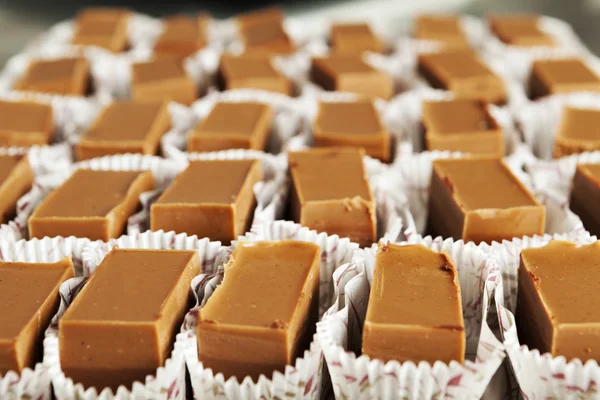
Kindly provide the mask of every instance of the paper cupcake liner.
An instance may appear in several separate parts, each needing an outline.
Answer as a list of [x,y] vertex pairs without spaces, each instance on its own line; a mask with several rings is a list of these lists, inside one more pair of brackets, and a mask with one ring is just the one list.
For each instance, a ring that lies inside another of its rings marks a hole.
[[362,326],[365,318],[376,252],[375,246],[358,252],[351,263],[345,265],[336,270],[333,277],[337,299],[318,326],[317,339],[323,349],[336,397],[357,399],[368,398],[427,399],[448,398],[480,398],[504,358],[503,344],[495,338],[486,321],[487,313],[496,285],[497,269],[487,261],[488,253],[471,243],[465,245],[462,241],[454,242],[450,239],[443,241],[417,238],[410,241],[411,244],[421,244],[435,251],[449,251],[456,264],[460,283],[467,342],[467,359],[463,365],[454,361],[449,364],[421,362],[417,365],[411,362],[400,363],[396,361],[384,363],[378,360],[371,360],[367,355],[357,356],[353,351],[360,350]]

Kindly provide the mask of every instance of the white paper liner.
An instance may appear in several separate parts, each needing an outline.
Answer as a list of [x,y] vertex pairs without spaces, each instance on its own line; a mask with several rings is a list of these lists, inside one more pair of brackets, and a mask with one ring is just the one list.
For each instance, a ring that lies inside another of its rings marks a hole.
[[421,244],[435,251],[448,251],[456,264],[461,291],[467,346],[467,358],[463,365],[454,361],[449,364],[421,362],[417,365],[411,362],[401,364],[396,361],[384,363],[378,360],[372,360],[367,356],[356,356],[352,350],[359,351],[361,344],[361,333],[365,318],[375,260],[376,246],[357,252],[352,262],[335,271],[334,278],[337,301],[318,325],[317,339],[323,349],[337,398],[351,398],[355,399],[370,398],[431,399],[444,398],[480,398],[504,358],[503,347],[486,323],[487,312],[495,289],[498,270],[487,262],[487,252],[471,243],[465,245],[462,241],[454,242],[450,239],[445,240],[414,237],[407,244]]
[[[193,308],[188,315],[182,333],[177,340],[186,347],[186,358],[195,398],[210,398],[221,397],[241,399],[276,398],[317,399],[323,384],[323,357],[321,349],[314,340],[309,349],[292,365],[287,365],[284,373],[274,372],[272,377],[262,376],[254,383],[249,376],[239,380],[233,377],[226,381],[221,373],[216,374],[210,369],[205,369],[198,359],[197,344],[195,333],[197,318],[197,309]],[[250,233],[239,239],[245,241],[284,240],[296,240],[315,243],[321,248],[320,299],[320,308],[321,312],[332,304],[334,294],[332,290],[331,277],[333,270],[345,263],[350,261],[354,253],[358,248],[358,244],[350,242],[348,238],[340,238],[336,235],[328,236],[324,233],[319,234],[306,228],[288,221],[277,221],[272,223],[255,225]],[[192,284],[198,300],[197,307],[202,307],[222,279],[223,271],[222,266],[216,273],[202,275],[196,278]]]
[[497,243],[493,245],[493,257],[502,270],[502,276],[498,278],[498,287],[495,294],[495,300],[505,347],[513,370],[519,383],[521,392],[525,398],[534,399],[585,399],[598,397],[597,383],[600,379],[600,368],[595,360],[590,360],[584,364],[578,358],[569,362],[563,357],[554,358],[549,354],[540,354],[538,350],[529,350],[527,346],[521,346],[518,337],[514,314],[517,299],[518,277],[521,250],[525,248],[540,247],[554,240],[566,240],[584,244],[592,243],[596,241],[595,237],[586,232],[572,234],[516,239],[511,242]]

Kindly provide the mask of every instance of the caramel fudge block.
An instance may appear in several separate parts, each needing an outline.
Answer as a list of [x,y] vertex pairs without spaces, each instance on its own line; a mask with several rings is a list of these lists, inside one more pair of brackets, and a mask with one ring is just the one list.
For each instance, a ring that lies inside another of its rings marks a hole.
[[274,6],[272,7],[268,7],[238,15],[236,19],[237,24],[240,29],[256,24],[262,24],[268,21],[283,23],[285,16],[284,11],[280,7]]
[[570,196],[570,209],[582,219],[585,229],[594,235],[600,235],[600,217],[597,211],[597,205],[600,200],[600,164],[579,164],[576,169],[572,184],[572,188]]
[[157,154],[161,137],[167,132],[171,125],[167,102],[152,102],[118,101],[106,106],[85,135],[81,138],[76,147],[77,156],[79,160],[99,157],[107,155],[125,153],[137,153],[151,155]]
[[34,175],[27,157],[23,155],[0,155],[0,223],[5,223],[13,219],[16,214],[16,205],[19,198],[29,191],[33,185]]
[[365,63],[360,55],[344,55],[334,54],[327,57],[321,57],[313,58],[310,75],[313,81],[324,89],[330,91],[339,91],[356,93],[370,97],[379,97],[385,99],[389,99],[393,96],[394,90],[394,83],[391,77],[383,71],[380,71]]
[[79,169],[74,172],[72,176],[56,189],[39,205],[30,218],[28,223],[30,237],[37,238],[60,236],[66,237],[73,236],[106,241],[111,238],[119,237],[124,231],[127,220],[138,208],[140,194],[154,189],[155,185],[154,178],[150,171],[102,171]]
[[273,111],[268,105],[254,102],[242,102],[236,103],[218,102],[213,108],[209,114],[188,136],[187,152],[206,152],[233,149],[243,149],[264,150],[271,130],[271,125],[273,118]]
[[129,18],[127,14],[123,14],[114,18],[84,18],[77,23],[71,44],[87,46],[91,45],[97,46],[116,53],[125,51],[128,47],[128,24]]
[[424,130],[425,149],[430,150],[453,151],[502,157],[504,153],[504,144],[503,131],[487,110],[487,105],[476,101],[468,100],[452,100],[448,101],[424,101],[422,107],[422,123]]
[[477,100],[490,103],[499,104],[506,103],[507,99],[506,89],[502,80],[489,69],[475,54],[469,52],[450,51],[439,53],[423,54],[419,56],[418,65],[419,71],[432,87],[453,92],[455,98]]
[[600,109],[585,109],[566,106],[562,110],[562,115],[555,139],[553,154],[555,158],[558,158],[577,153],[600,150]]
[[331,44],[333,52],[343,54],[360,54],[366,51],[381,53],[385,53],[385,46],[382,40],[375,34],[367,23],[334,23],[331,28]]
[[0,376],[9,371],[14,371],[19,374],[26,368],[34,368],[36,362],[41,361],[44,332],[58,308],[60,297],[58,291],[61,284],[69,278],[73,277],[74,267],[69,257],[55,263],[32,263],[0,262],[0,312],[2,319],[0,326]]
[[81,23],[91,21],[117,21],[123,18],[129,18],[133,13],[130,9],[117,7],[88,7],[77,13],[76,19],[77,23]]
[[533,100],[545,96],[562,93],[581,92],[587,91],[592,92],[600,92],[600,77],[580,59],[556,59],[552,60],[537,60],[533,62],[529,85],[530,95]]
[[154,49],[154,54],[159,57],[173,57],[181,59],[192,55],[207,46],[206,28],[209,18],[206,14],[194,18],[182,15],[167,17],[163,21],[163,30],[156,43]]
[[244,51],[254,53],[283,54],[292,53],[295,49],[293,42],[285,30],[282,22],[275,19],[266,19],[265,21],[248,24],[240,24],[240,35],[245,47]]
[[19,101],[6,101],[0,100],[0,145],[6,147],[16,146],[19,147],[29,147],[35,145],[45,145],[51,142],[54,129],[54,121],[52,105],[33,102]]
[[545,209],[512,173],[502,160],[490,158],[466,158],[464,159],[446,159],[434,161],[429,203],[429,225],[434,234],[457,240],[491,243],[493,241],[511,240],[516,237],[542,235],[545,227]]
[[318,246],[312,243],[293,241],[238,243],[229,262],[225,267],[224,279],[199,313],[197,331],[199,359],[206,368],[210,368],[216,373],[223,373],[226,379],[235,376],[241,382],[247,375],[256,380],[262,374],[270,378],[274,371],[284,372],[286,365],[292,365],[308,346],[315,331],[318,313],[320,262],[320,251]]
[[376,109],[371,101],[358,101],[354,102],[320,102],[318,114],[313,127],[314,144],[319,147],[357,147],[365,149],[367,155],[386,162],[390,160],[390,136],[383,124]]
[[13,90],[27,91],[63,95],[84,96],[89,92],[90,84],[90,66],[88,62],[85,58],[62,58],[64,59],[42,60],[35,60],[30,63],[25,73],[14,85]]
[[288,95],[293,95],[293,86],[291,81],[274,68],[270,57],[263,55],[250,55],[248,54],[239,56],[227,55],[222,56],[218,74],[219,83],[223,90],[242,89],[257,89],[281,93]]
[[180,174],[151,207],[151,229],[170,231],[203,237],[228,243],[248,231],[257,202],[253,190],[254,185],[262,179],[262,170],[260,160],[211,160],[209,161],[193,161],[184,172]]
[[460,17],[456,15],[441,15],[421,15],[415,20],[414,35],[416,39],[426,40],[440,42],[445,49],[465,49],[469,47],[469,43],[460,23]]
[[539,16],[535,15],[496,15],[488,17],[488,23],[492,31],[500,41],[510,45],[525,47],[540,46],[553,46],[556,44],[551,36],[540,29],[539,24]]
[[103,260],[59,321],[59,347],[61,367],[67,377],[72,378],[74,382],[83,384],[85,388],[95,387],[99,393],[107,386],[114,391],[121,385],[131,388],[133,381],[145,382],[146,375],[155,375],[157,368],[163,366],[170,353],[177,333],[190,304],[190,286],[192,278],[201,272],[200,257],[193,251],[128,249],[114,248]]
[[578,357],[583,363],[589,360],[597,360],[600,356],[600,311],[593,304],[598,291],[597,283],[598,267],[600,260],[600,242],[584,245],[563,241],[552,241],[544,247],[523,249],[520,256],[519,281],[516,321],[521,344],[528,345],[530,349],[537,349],[541,353],[550,353],[553,357],[562,356],[568,361]]
[[180,60],[173,58],[165,58],[152,61],[135,63],[132,66],[132,99],[136,101],[162,101],[171,100],[185,105],[189,105],[197,99],[199,94],[196,84],[192,78],[188,76]]
[[351,241],[359,243],[361,247],[370,246],[376,239],[376,205],[367,178],[363,163],[364,150],[359,149],[323,149],[289,153],[289,167],[292,180],[292,191],[290,209],[293,220],[303,225],[321,232],[326,232],[331,235],[336,234],[342,237],[349,237]]
[[453,360],[463,363],[466,343],[460,290],[456,268],[448,255],[435,252],[421,245],[408,245],[404,246],[380,243],[377,251],[371,289],[363,332],[362,353],[374,359],[379,359],[385,362],[395,360],[402,363],[410,361],[417,364],[423,360],[432,364],[437,361],[448,363]]

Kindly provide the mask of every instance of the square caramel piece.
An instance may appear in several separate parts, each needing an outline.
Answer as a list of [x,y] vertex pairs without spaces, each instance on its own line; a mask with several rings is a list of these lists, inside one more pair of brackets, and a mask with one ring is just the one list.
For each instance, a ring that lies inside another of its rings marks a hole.
[[61,368],[67,377],[87,388],[94,387],[100,393],[106,386],[115,392],[122,385],[130,389],[134,381],[144,382],[147,375],[156,375],[157,368],[161,367],[169,357],[177,333],[190,304],[190,285],[193,278],[201,272],[200,259],[195,251],[134,249],[122,249],[115,247],[102,261],[59,321],[59,348]]
[[504,156],[504,140],[503,131],[488,111],[486,104],[471,100],[451,100],[447,101],[425,101],[422,105],[422,123],[424,130],[425,149],[429,151],[437,150],[470,153],[500,157]]
[[571,210],[580,217],[586,230],[594,235],[600,235],[600,216],[597,211],[597,205],[600,200],[600,164],[596,163],[591,163],[587,164],[578,164],[573,179],[569,205]]
[[394,360],[402,363],[410,361],[416,364],[422,361],[432,364],[438,360],[447,364],[451,361],[464,362],[466,344],[460,288],[456,268],[448,254],[435,252],[421,245],[398,245],[380,243],[376,255],[371,289],[363,331],[362,353],[373,359],[379,359],[385,362]]
[[493,15],[488,18],[488,23],[495,36],[501,41],[510,45],[525,47],[542,46],[554,46],[556,44],[552,37],[543,31],[540,27],[540,18],[536,15]]
[[133,101],[164,101],[171,100],[185,105],[189,105],[195,101],[199,95],[196,83],[186,72],[181,61],[175,58],[165,58],[146,62],[140,62],[132,64],[132,83],[131,87],[132,97]]
[[9,371],[14,371],[19,374],[26,368],[34,368],[36,363],[42,360],[42,343],[45,331],[58,309],[60,298],[58,290],[61,284],[69,278],[73,277],[74,269],[70,257],[54,263],[34,263],[0,262],[0,312],[2,316],[2,322],[0,326],[0,375],[4,375]]
[[317,57],[312,59],[311,74],[311,80],[325,90],[332,91],[338,91],[355,93],[369,97],[379,97],[385,99],[390,99],[394,93],[394,83],[391,77],[387,74],[372,67],[363,60],[361,55],[345,55],[333,54],[326,57]]
[[74,34],[71,43],[74,45],[90,46],[91,45],[100,47],[115,53],[124,52],[128,47],[128,30],[129,14],[123,14],[117,15],[113,18],[85,17],[77,21]]
[[161,137],[169,130],[171,123],[167,102],[116,101],[105,107],[85,135],[81,137],[76,146],[76,153],[79,160],[87,159],[115,154],[134,153],[150,155],[157,154]]
[[291,81],[277,70],[273,66],[271,57],[265,55],[247,54],[238,56],[230,55],[222,55],[218,75],[220,85],[223,90],[242,89],[256,89],[282,93],[286,95],[293,95],[293,86]]
[[114,171],[78,169],[60,186],[53,191],[34,211],[28,222],[30,238],[38,238],[60,236],[66,237],[73,236],[106,241],[112,238],[117,238],[123,234],[128,219],[138,208],[140,194],[155,189],[154,177],[150,171]]
[[76,22],[81,23],[91,21],[117,21],[123,18],[129,18],[133,13],[130,9],[126,8],[118,7],[107,7],[98,6],[94,7],[87,7],[77,13]]
[[289,153],[289,167],[292,180],[292,189],[290,211],[294,221],[317,231],[348,238],[362,247],[369,246],[376,241],[377,228],[376,223],[376,207],[363,164],[364,151],[360,149],[339,148],[333,149],[322,148]]
[[90,66],[88,61],[84,58],[61,58],[63,59],[41,60],[35,60],[30,63],[23,76],[16,81],[13,87],[14,90],[63,95],[84,96],[89,93],[90,85]]
[[583,363],[600,358],[600,312],[594,299],[598,291],[597,278],[600,261],[600,242],[585,245],[564,241],[554,240],[542,247],[522,249],[520,256],[519,279],[516,319],[518,333],[521,344],[539,350],[540,354],[549,353],[553,357],[565,357],[567,362],[577,358]]
[[262,103],[252,102],[217,102],[206,118],[200,122],[196,128],[188,134],[187,152],[207,152],[231,149],[240,149],[265,150],[270,132],[273,118],[273,112],[270,106]]
[[595,151],[600,150],[600,109],[588,109],[565,106],[562,111],[561,121],[558,127],[554,143],[553,156],[558,158],[573,154],[589,151]]
[[288,54],[295,51],[295,45],[287,33],[282,22],[275,19],[265,19],[265,21],[248,24],[244,24],[240,25],[240,33],[242,41],[244,44],[244,52],[272,54]]
[[445,90],[452,92],[455,98],[475,100],[496,104],[504,104],[507,100],[506,88],[502,80],[487,67],[475,54],[465,51],[447,51],[447,52],[423,54],[419,56],[418,65],[419,72],[428,82],[434,88]]
[[331,28],[331,46],[334,53],[341,54],[360,54],[366,51],[380,53],[385,53],[385,46],[382,40],[374,33],[369,24],[365,23],[334,23]]
[[314,243],[284,240],[275,242],[237,243],[230,260],[225,266],[224,279],[199,312],[197,331],[199,359],[206,368],[211,368],[214,373],[223,373],[225,378],[234,377],[241,382],[247,375],[256,381],[261,374],[270,378],[275,371],[284,372],[287,365],[293,365],[308,347],[316,330],[318,318],[320,267],[320,248]]
[[529,85],[530,95],[533,100],[542,97],[561,93],[584,92],[600,92],[600,77],[583,61],[579,59],[556,59],[552,60],[537,60],[533,62]]
[[11,155],[5,154],[0,156],[0,223],[4,224],[11,220],[15,217],[17,201],[33,187],[34,175],[26,155]]
[[181,15],[173,16],[163,19],[163,30],[156,42],[154,48],[154,54],[158,57],[173,57],[182,59],[190,56],[207,46],[207,34],[206,30],[209,19],[208,15],[202,14],[200,16],[192,17]]
[[25,101],[8,101],[0,100],[0,145],[4,147],[29,147],[35,145],[45,145],[51,142],[54,130],[54,117],[52,106],[47,104]]
[[391,137],[384,126],[378,113],[372,101],[356,101],[352,102],[319,102],[319,110],[313,128],[315,147],[356,147],[365,149],[366,154],[385,162],[389,161],[391,157],[390,150]]
[[255,184],[262,180],[262,169],[260,160],[206,160],[190,162],[189,167],[180,174],[151,207],[151,230],[173,231],[190,235],[196,235],[200,238],[208,237],[212,240],[228,243],[247,232],[250,227],[257,202],[253,190]]
[[457,15],[448,15],[440,14],[438,15],[422,15],[416,18],[414,29],[414,36],[416,39],[439,42],[445,49],[466,49],[470,47],[466,36],[461,25],[461,18]]
[[282,8],[275,6],[263,8],[245,13],[236,16],[236,22],[239,29],[245,28],[255,24],[262,24],[269,21],[274,22],[278,22],[281,24],[283,24],[285,18],[285,14]]
[[429,225],[432,234],[467,242],[472,241],[476,243],[485,242],[489,244],[493,241],[511,240],[516,237],[542,235],[545,228],[545,209],[513,174],[500,158],[439,159],[433,162],[433,169],[429,200]]

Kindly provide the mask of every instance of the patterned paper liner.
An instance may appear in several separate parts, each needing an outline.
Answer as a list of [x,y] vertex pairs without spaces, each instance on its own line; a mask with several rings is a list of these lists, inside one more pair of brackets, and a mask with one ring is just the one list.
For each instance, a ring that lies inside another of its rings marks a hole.
[[578,359],[574,359],[568,362],[564,357],[553,357],[548,353],[540,354],[538,350],[529,350],[527,346],[520,344],[514,314],[517,299],[518,273],[521,250],[525,248],[540,247],[554,240],[568,240],[583,244],[588,244],[596,241],[595,237],[586,232],[575,233],[575,234],[516,239],[511,242],[497,243],[493,245],[493,257],[502,270],[502,276],[498,278],[498,287],[495,294],[495,301],[505,348],[523,397],[530,399],[590,399],[598,397],[598,389],[597,385],[600,380],[600,368],[595,360],[590,360],[584,364]]
[[[56,262],[71,255],[75,268],[75,274],[79,276],[82,274],[82,250],[90,241],[86,239],[71,237],[67,238],[59,237],[53,238],[35,239],[28,241],[23,240],[16,242],[0,241],[0,260],[7,262],[50,263]],[[29,399],[49,400],[51,396],[51,386],[52,368],[38,361],[33,370],[26,368],[20,376],[12,370],[0,377],[0,399],[6,400]]]
[[343,266],[334,272],[334,284],[338,299],[318,325],[317,340],[323,349],[332,381],[336,398],[366,399],[370,398],[427,399],[450,398],[480,398],[505,356],[502,345],[496,338],[485,321],[496,284],[499,269],[487,261],[489,253],[471,243],[465,244],[461,241],[435,239],[412,236],[409,241],[401,244],[421,244],[437,252],[448,251],[456,264],[461,291],[467,345],[466,349],[467,359],[463,364],[452,361],[449,365],[438,361],[432,365],[426,362],[416,363],[391,361],[386,363],[370,359],[367,355],[357,356],[363,339],[361,334],[367,307],[375,260],[376,246],[357,252],[352,262]]

